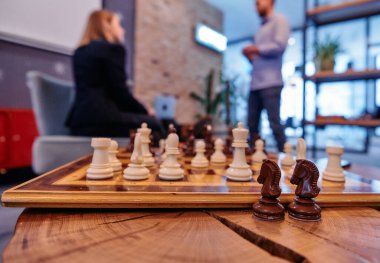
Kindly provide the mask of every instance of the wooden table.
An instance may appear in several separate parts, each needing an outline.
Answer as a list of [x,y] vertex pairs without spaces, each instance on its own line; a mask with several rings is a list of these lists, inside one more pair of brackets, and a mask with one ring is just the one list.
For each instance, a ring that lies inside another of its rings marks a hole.
[[[380,211],[374,208],[364,207],[333,207],[323,209],[321,222],[313,223],[300,222],[287,218],[281,222],[267,222],[252,218],[252,210],[137,210],[31,209],[26,209],[21,215],[16,226],[15,234],[3,254],[4,262],[144,262],[281,262],[289,261],[300,262],[380,262]],[[380,169],[360,167],[361,172],[371,178],[378,177]]]

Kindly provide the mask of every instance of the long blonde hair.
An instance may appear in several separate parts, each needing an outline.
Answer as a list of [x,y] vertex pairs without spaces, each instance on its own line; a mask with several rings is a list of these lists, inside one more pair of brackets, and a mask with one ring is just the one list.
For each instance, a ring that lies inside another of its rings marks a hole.
[[86,28],[79,44],[79,46],[83,46],[89,44],[91,41],[96,40],[103,39],[111,43],[117,42],[117,39],[113,32],[111,24],[113,19],[117,18],[116,14],[112,13],[111,11],[105,10],[99,10],[93,12],[90,14]]

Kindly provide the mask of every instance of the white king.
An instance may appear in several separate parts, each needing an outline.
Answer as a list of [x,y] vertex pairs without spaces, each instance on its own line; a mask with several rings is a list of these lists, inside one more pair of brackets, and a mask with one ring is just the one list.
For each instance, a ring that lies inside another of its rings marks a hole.
[[248,130],[244,128],[244,124],[240,122],[237,128],[233,129],[233,140],[232,147],[234,147],[233,161],[229,166],[228,170],[226,171],[228,179],[236,181],[250,181],[252,177],[252,171],[247,163],[245,154],[245,150],[248,146],[247,142]]

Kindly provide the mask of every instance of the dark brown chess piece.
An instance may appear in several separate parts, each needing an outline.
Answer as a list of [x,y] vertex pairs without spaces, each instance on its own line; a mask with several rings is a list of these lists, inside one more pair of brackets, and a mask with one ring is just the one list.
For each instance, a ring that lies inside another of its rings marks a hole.
[[174,125],[175,124],[170,124],[168,130],[168,135],[172,133],[177,133],[177,131]]
[[321,218],[321,209],[315,202],[314,198],[318,196],[320,189],[317,184],[319,176],[319,173],[318,169],[314,163],[308,160],[301,159],[297,161],[296,166],[290,181],[293,184],[298,186],[295,191],[296,197],[292,203],[288,207],[289,213],[289,217],[297,220],[304,221],[319,221]]
[[266,141],[264,139],[263,140],[259,134],[254,134],[253,137],[252,145],[251,150],[251,154],[254,154],[256,150],[255,148],[255,144],[258,139],[259,141],[259,139],[263,141],[264,145],[264,150],[263,150],[266,155],[268,155],[268,153],[265,148],[266,145]]
[[278,198],[281,194],[281,189],[279,184],[281,177],[281,171],[279,167],[276,162],[269,160],[264,160],[261,169],[259,177],[257,179],[258,183],[263,184],[261,191],[262,196],[259,201],[260,202],[253,205],[254,216],[260,219],[268,221],[275,221],[284,220],[285,210]]
[[129,133],[129,143],[127,147],[127,151],[128,153],[132,153],[134,149],[134,143],[136,135],[136,130],[131,129]]
[[189,136],[186,141],[185,147],[184,148],[184,152],[185,156],[190,157],[194,156],[194,146],[195,142],[194,129],[195,128],[191,127],[189,129]]
[[212,127],[212,126],[208,124],[209,125],[205,125],[204,130],[204,138],[206,146],[206,150],[205,155],[209,158],[212,154],[214,150],[213,134]]
[[228,135],[226,138],[223,153],[224,151],[224,153],[227,157],[231,157],[233,154],[233,150],[232,146],[233,140],[232,128],[229,128]]

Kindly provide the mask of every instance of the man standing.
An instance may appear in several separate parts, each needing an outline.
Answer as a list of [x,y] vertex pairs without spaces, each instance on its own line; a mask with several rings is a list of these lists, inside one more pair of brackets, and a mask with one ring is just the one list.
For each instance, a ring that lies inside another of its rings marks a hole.
[[286,18],[280,14],[275,14],[274,9],[275,0],[256,0],[256,8],[259,15],[262,19],[262,24],[254,38],[254,44],[248,46],[244,48],[243,53],[251,62],[253,66],[253,73],[248,105],[249,110],[248,115],[248,123],[250,130],[251,142],[254,142],[254,138],[259,137],[259,123],[262,110],[266,108],[271,128],[277,142],[278,151],[283,151],[283,147],[286,141],[283,127],[280,121],[280,102],[283,83],[281,70],[282,66],[282,57],[286,49],[290,32],[289,26]]

